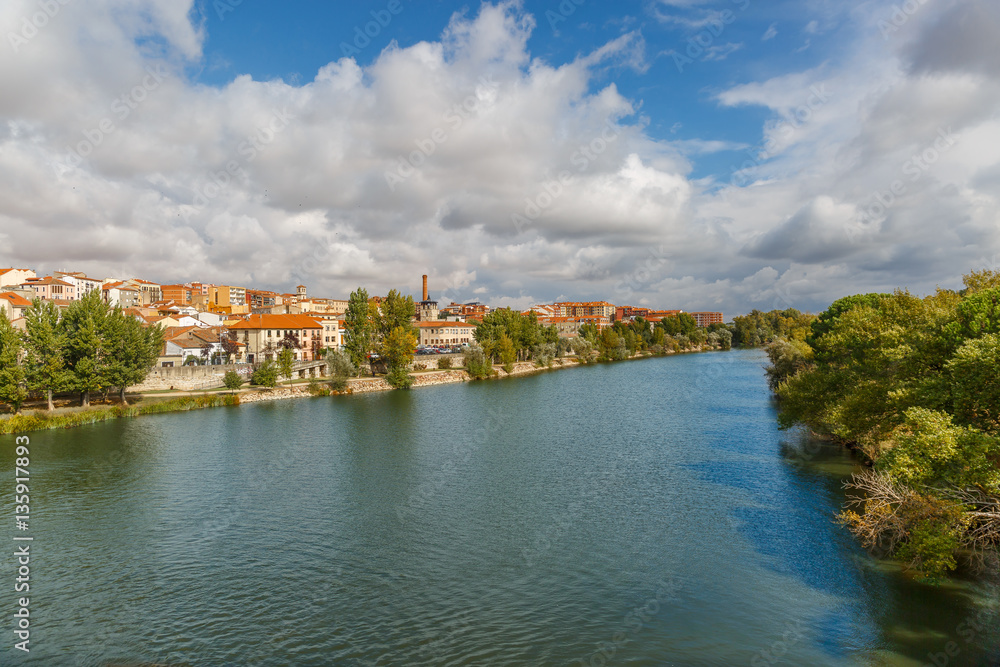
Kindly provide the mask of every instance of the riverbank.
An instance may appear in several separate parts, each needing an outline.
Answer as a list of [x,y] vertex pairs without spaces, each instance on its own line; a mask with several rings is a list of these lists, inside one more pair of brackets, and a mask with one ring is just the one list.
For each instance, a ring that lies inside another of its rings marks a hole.
[[[50,413],[45,410],[36,410],[0,418],[0,435],[13,435],[35,431],[69,428],[116,419],[217,407],[233,406],[250,403],[316,397],[307,384],[280,386],[273,389],[248,388],[234,393],[215,393],[193,394],[189,392],[179,392],[173,395],[153,394],[140,394],[140,403],[133,405],[117,405],[97,407],[89,409],[63,408]],[[574,357],[554,360],[551,366],[538,367],[534,362],[517,362],[509,374],[499,366],[494,366],[493,380],[522,376],[585,365]],[[413,388],[468,382],[473,379],[464,369],[418,372],[414,374]],[[346,390],[332,393],[338,395],[362,394],[394,390],[383,377],[349,378]],[[623,361],[701,352],[707,350],[697,349],[684,352],[656,355],[640,353]]]

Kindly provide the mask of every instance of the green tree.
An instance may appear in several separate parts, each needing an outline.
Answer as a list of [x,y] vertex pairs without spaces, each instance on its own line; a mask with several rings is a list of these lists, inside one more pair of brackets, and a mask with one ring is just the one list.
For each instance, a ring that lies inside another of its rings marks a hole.
[[30,309],[25,312],[27,357],[26,361],[27,385],[30,390],[46,393],[48,411],[54,410],[53,393],[65,390],[71,385],[72,375],[66,366],[64,355],[66,351],[66,333],[61,323],[59,310],[55,303],[35,298]]
[[406,326],[397,326],[384,338],[380,347],[380,355],[386,359],[388,367],[387,381],[395,388],[409,388],[413,382],[413,377],[408,372],[408,366],[412,361],[417,340],[417,335],[408,321]]
[[20,332],[12,326],[4,310],[0,310],[0,402],[10,404],[16,414],[20,412],[22,404],[27,399],[26,375],[24,365],[24,356],[23,339]]
[[104,321],[102,336],[106,348],[109,352],[105,372],[105,379],[108,386],[118,387],[120,403],[127,405],[126,394],[127,388],[143,382],[156,362],[163,344],[163,330],[158,327],[147,327],[131,316],[124,314],[121,309],[116,307],[108,313]]
[[278,368],[274,361],[267,359],[252,372],[250,381],[252,385],[272,388],[276,386],[278,378]]
[[66,354],[67,365],[72,372],[74,390],[81,393],[81,406],[89,407],[91,393],[108,386],[106,375],[109,353],[103,337],[105,322],[110,309],[101,299],[99,290],[93,290],[79,300],[72,302],[65,312],[63,320],[67,335]]
[[280,375],[288,379],[292,378],[294,362],[294,354],[291,348],[285,347],[277,354],[277,368]]
[[514,363],[517,358],[517,352],[512,338],[505,332],[500,335],[497,346],[497,353],[498,359],[505,372],[509,374],[514,370]]
[[1000,334],[987,334],[980,338],[966,341],[946,364],[946,369],[950,379],[952,403],[956,420],[994,434],[1000,433],[1000,363]]
[[469,375],[474,379],[486,379],[492,375],[494,371],[491,361],[481,346],[477,344],[472,344],[464,354],[464,364]]
[[369,364],[369,355],[374,348],[374,324],[372,319],[368,293],[364,288],[359,288],[351,293],[345,315],[345,348],[356,368],[362,368],[365,364]]
[[346,390],[348,378],[353,377],[357,375],[357,369],[348,355],[344,352],[333,350],[328,350],[326,356],[328,362],[331,388],[340,391]]
[[225,387],[234,393],[242,387],[243,379],[241,375],[235,371],[231,370],[226,372],[223,378],[223,382]]

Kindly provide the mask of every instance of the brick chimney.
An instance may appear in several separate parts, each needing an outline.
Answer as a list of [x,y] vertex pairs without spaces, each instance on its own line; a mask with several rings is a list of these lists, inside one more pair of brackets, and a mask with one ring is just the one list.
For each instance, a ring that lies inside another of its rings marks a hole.
[[428,292],[428,276],[423,274],[423,293],[422,291],[423,296],[422,300],[427,302],[429,297]]

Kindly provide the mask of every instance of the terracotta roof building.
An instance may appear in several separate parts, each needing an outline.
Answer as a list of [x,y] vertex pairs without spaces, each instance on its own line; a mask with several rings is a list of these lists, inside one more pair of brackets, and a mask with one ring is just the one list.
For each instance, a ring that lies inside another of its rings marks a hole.
[[235,333],[237,341],[246,344],[247,361],[252,363],[260,360],[275,359],[283,340],[290,335],[298,341],[298,347],[293,349],[296,361],[313,361],[323,345],[324,325],[315,318],[299,314],[257,314],[249,316],[244,320],[230,326],[229,330]]

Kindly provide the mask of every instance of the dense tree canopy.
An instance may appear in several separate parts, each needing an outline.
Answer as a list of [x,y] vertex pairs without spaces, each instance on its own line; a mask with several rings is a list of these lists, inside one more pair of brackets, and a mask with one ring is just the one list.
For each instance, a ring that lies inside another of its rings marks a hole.
[[18,409],[29,391],[46,395],[49,410],[53,408],[52,393],[71,390],[80,392],[82,405],[88,406],[92,392],[116,389],[124,404],[126,388],[142,382],[155,364],[163,343],[163,331],[157,327],[145,327],[136,319],[123,313],[120,307],[112,307],[102,301],[99,292],[92,291],[79,300],[71,303],[62,316],[54,303],[35,299],[25,314],[26,330],[23,334],[13,329],[4,317],[0,324],[0,399]]
[[857,507],[844,513],[843,520],[869,547],[892,554],[932,579],[956,567],[959,553],[973,554],[976,563],[995,556],[1000,540],[1000,382],[1000,287],[995,287],[997,275],[980,272],[967,279],[964,294],[943,290],[921,299],[905,291],[851,296],[837,301],[813,322],[808,335],[785,338],[769,347],[772,364],[768,374],[781,402],[780,423],[785,428],[799,422],[851,445],[873,466],[870,471],[856,477],[851,487],[859,493]]

